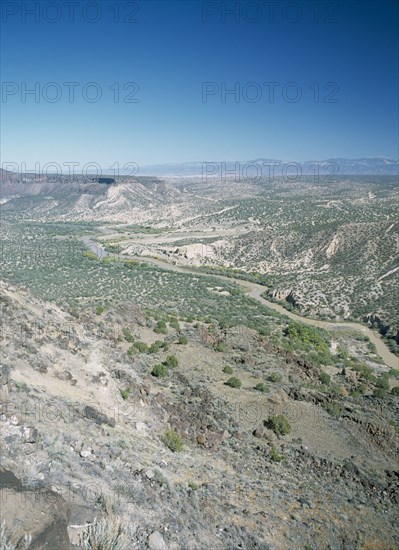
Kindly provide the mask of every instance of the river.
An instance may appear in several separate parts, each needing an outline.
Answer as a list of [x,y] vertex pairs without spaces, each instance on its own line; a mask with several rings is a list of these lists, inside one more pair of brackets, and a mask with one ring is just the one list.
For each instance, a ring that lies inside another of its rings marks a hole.
[[[246,291],[247,295],[270,308],[294,320],[320,328],[324,328],[331,331],[336,330],[354,330],[359,332],[368,337],[375,346],[378,354],[382,358],[386,365],[392,368],[399,368],[399,358],[390,351],[378,333],[366,326],[355,322],[334,322],[318,320],[305,317],[287,310],[279,304],[270,301],[261,296],[267,289],[263,286],[252,282],[216,274],[209,274],[183,267],[177,266],[162,260],[143,256],[123,255],[123,258],[129,259],[133,259],[153,265],[165,270],[182,273],[191,274],[197,276],[211,276],[215,278],[235,283],[241,287]],[[108,254],[102,245],[93,242],[91,238],[84,235],[81,239],[87,247],[101,259],[105,258]]]

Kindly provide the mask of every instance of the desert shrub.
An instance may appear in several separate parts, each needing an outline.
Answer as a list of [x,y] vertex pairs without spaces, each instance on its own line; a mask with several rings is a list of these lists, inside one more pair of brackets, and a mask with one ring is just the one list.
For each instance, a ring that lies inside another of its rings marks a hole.
[[282,415],[271,415],[266,423],[267,427],[271,429],[278,435],[288,435],[291,431],[291,427],[286,417]]
[[325,372],[322,372],[319,377],[319,381],[320,380],[322,384],[329,385],[331,381],[331,378],[329,374]]
[[140,354],[141,353],[147,353],[149,352],[149,348],[147,344],[145,342],[137,341],[134,345]]
[[94,519],[93,523],[88,525],[80,537],[79,543],[83,550],[124,550],[125,546],[123,538],[123,529],[119,520],[113,517],[109,518],[104,518],[100,520]]
[[99,305],[99,306],[96,307],[96,313],[97,315],[101,315],[105,310],[104,306]]
[[377,388],[380,388],[384,390],[389,390],[390,387],[389,382],[389,381],[386,375],[382,375],[377,379],[376,384],[375,384]]
[[163,320],[159,320],[154,328],[154,332],[158,334],[167,334],[167,328],[166,324]]
[[128,350],[127,351],[127,352],[129,356],[133,356],[136,355],[138,350],[137,349],[135,346],[136,345],[131,345],[133,346],[130,346]]
[[281,462],[283,459],[284,461],[284,455],[283,455],[280,453],[279,452],[275,446],[272,446],[270,450],[270,456],[272,460],[276,462]]
[[391,393],[391,394],[395,396],[399,396],[399,386],[396,386],[392,388]]
[[167,357],[163,363],[166,367],[171,368],[176,368],[178,365],[178,360],[175,355],[171,355]]
[[235,377],[230,377],[225,383],[225,385],[227,385],[233,388],[237,388],[238,390],[241,386],[241,380]]
[[329,345],[330,341],[328,335],[324,330],[304,325],[295,321],[291,321],[285,330],[285,334],[294,344],[296,346],[305,350],[314,349],[319,352],[325,353],[329,355]]
[[188,484],[189,488],[194,491],[198,489],[199,487],[200,486],[196,483],[192,481],[191,480]]
[[369,367],[363,364],[352,364],[352,369],[360,373],[360,378],[361,378],[370,382],[375,383],[377,379],[374,374],[373,370]]
[[171,327],[177,330],[180,330],[180,326],[178,321],[175,317],[171,317],[173,318],[170,318],[169,323],[170,327]]
[[150,345],[148,352],[151,354],[158,353],[161,347],[160,344],[162,342],[158,341],[156,341]]
[[183,444],[182,440],[178,434],[173,430],[171,429],[172,430],[167,430],[164,435],[163,440],[165,444],[170,450],[174,452],[178,452],[182,450],[183,448]]
[[159,364],[155,365],[151,373],[154,376],[160,378],[166,377],[168,373],[168,370],[166,366],[162,364]]
[[361,384],[351,391],[349,395],[352,397],[359,397],[363,395],[366,391],[366,386],[363,384]]
[[332,402],[329,402],[323,405],[323,406],[328,413],[329,414],[337,418],[340,417],[342,411],[341,410],[340,406],[336,403]]
[[226,365],[223,369],[223,372],[227,374],[231,374],[233,373],[233,369],[230,365]]
[[370,352],[375,354],[377,351],[375,344],[373,342],[369,342],[368,344],[368,348]]
[[218,352],[225,352],[227,351],[227,347],[225,343],[221,342],[219,342],[214,346],[214,350]]
[[270,381],[275,382],[280,382],[282,379],[282,375],[280,373],[274,372],[270,374],[269,379]]
[[120,390],[121,395],[124,400],[128,399],[129,396],[131,392],[131,388],[127,388],[123,390]]
[[134,338],[129,328],[128,327],[124,327],[122,330],[122,332],[124,339],[128,342],[132,343],[134,340]]
[[98,260],[98,258],[96,254],[90,251],[85,251],[83,255],[90,260]]
[[373,396],[374,396],[378,398],[384,398],[385,396],[385,390],[383,388],[379,387],[377,388],[375,388],[373,392]]
[[187,336],[181,335],[178,340],[178,344],[182,345],[186,345],[188,342],[188,338],[186,337]]
[[265,393],[269,391],[269,388],[265,385],[267,384],[262,383],[258,383],[254,388],[256,390]]
[[392,368],[389,372],[389,377],[390,377],[394,378],[399,379],[399,369]]

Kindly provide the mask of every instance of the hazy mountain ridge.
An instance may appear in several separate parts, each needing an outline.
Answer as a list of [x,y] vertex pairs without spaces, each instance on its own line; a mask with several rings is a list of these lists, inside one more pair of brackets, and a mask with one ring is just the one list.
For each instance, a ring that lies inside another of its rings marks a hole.
[[[399,175],[399,161],[386,157],[369,157],[350,159],[337,157],[324,160],[316,160],[302,161],[259,158],[252,160],[234,160],[214,161],[210,160],[199,162],[174,163],[146,166],[140,167],[140,173],[144,174],[164,176],[200,176],[205,173],[209,179],[214,171],[217,178],[223,169],[234,170],[237,163],[239,170],[250,170],[250,165],[257,165],[259,169],[264,168],[263,176],[268,175],[268,168],[273,166],[276,173],[280,173],[283,168],[295,174],[297,170],[303,175],[312,175],[325,169],[327,174],[332,172],[335,176],[344,175]],[[253,169],[253,176],[260,175],[261,171],[257,172]]]

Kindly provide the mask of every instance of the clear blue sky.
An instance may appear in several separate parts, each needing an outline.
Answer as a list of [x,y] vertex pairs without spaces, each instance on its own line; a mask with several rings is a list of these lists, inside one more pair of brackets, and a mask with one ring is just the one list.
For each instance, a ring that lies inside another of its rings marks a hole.
[[[68,6],[62,0],[50,2],[2,2],[1,74],[2,82],[2,161],[42,165],[48,162],[96,162],[105,167],[115,163],[135,162],[141,165],[170,162],[247,159],[261,157],[296,160],[385,155],[398,159],[398,3],[394,1],[294,2],[276,1],[273,16],[263,1],[240,2],[162,1],[129,2],[119,1],[79,2],[78,6]],[[69,89],[65,82],[75,82],[74,97],[69,101]],[[39,96],[24,95],[24,89],[34,89],[35,83]],[[36,15],[23,11],[35,4],[40,8]],[[276,82],[273,99],[269,96],[270,82]],[[232,89],[236,86],[237,94],[223,94],[223,88]],[[99,89],[103,95],[99,101],[90,103]],[[120,90],[119,102],[115,101],[116,82]],[[237,10],[236,14],[224,13],[225,8]],[[209,95],[202,97],[205,81]],[[139,102],[123,102],[130,97]],[[59,101],[50,102],[58,93]]]

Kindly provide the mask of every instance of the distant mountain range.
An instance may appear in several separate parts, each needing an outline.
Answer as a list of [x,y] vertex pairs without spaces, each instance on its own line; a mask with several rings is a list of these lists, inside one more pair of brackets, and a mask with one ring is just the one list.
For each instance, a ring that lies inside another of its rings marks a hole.
[[324,160],[312,160],[300,162],[289,160],[283,160],[260,158],[244,161],[211,161],[161,164],[141,167],[138,174],[142,175],[188,177],[202,176],[205,171],[210,177],[213,171],[216,177],[227,170],[231,172],[238,165],[237,169],[247,171],[249,176],[254,176],[257,170],[263,170],[263,175],[268,175],[269,167],[274,166],[275,175],[298,173],[304,175],[313,175],[317,169],[321,174],[334,175],[399,175],[399,161],[386,157],[369,157],[350,159],[337,157]]
[[[391,158],[379,156],[350,159],[337,157],[324,160],[312,160],[300,162],[289,160],[282,160],[262,158],[240,161],[203,161],[140,166],[137,175],[133,177],[120,171],[120,177],[110,176],[108,168],[103,169],[100,176],[89,172],[84,175],[78,173],[73,176],[50,174],[43,174],[11,172],[0,168],[0,194],[4,195],[21,194],[39,194],[52,191],[66,185],[69,189],[80,190],[86,192],[91,188],[95,192],[114,183],[131,183],[139,181],[146,186],[154,186],[158,177],[175,177],[179,178],[190,177],[197,178],[205,176],[207,180],[213,177],[218,178],[224,176],[233,178],[239,173],[240,179],[268,176],[274,174],[275,177],[284,176],[316,175],[337,178],[341,176],[399,176],[399,161]],[[29,189],[24,184],[29,184]]]

